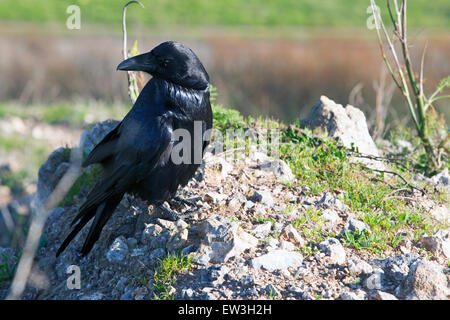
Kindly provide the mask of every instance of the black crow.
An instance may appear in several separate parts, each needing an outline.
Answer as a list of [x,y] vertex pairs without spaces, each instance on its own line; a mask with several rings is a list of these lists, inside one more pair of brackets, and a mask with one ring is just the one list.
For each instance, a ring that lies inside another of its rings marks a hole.
[[[152,74],[152,79],[145,85],[133,107],[120,123],[94,148],[83,163],[83,167],[99,162],[104,168],[104,175],[89,192],[85,201],[80,207],[71,225],[77,223],[57,251],[57,256],[62,252],[81,229],[93,218],[94,219],[81,251],[82,256],[88,254],[99,237],[102,229],[115,210],[125,193],[130,193],[138,196],[163,209],[169,219],[177,220],[178,216],[174,212],[163,206],[163,202],[174,197],[179,186],[185,186],[194,175],[201,162],[204,150],[209,142],[207,131],[212,128],[212,114],[209,91],[209,77],[202,63],[192,50],[180,43],[169,41],[159,45],[149,52],[127,59],[118,65],[117,70],[142,71]],[[182,141],[186,136],[177,140],[176,135],[177,130],[184,130],[189,133],[191,141]],[[177,149],[178,156],[183,157],[182,162],[171,155]]]

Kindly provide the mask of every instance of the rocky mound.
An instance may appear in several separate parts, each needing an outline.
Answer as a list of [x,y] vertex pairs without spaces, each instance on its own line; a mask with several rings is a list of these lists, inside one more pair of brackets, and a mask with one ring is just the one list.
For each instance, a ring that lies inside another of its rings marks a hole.
[[[116,211],[105,227],[98,242],[87,257],[81,258],[77,252],[86,236],[88,228],[84,228],[60,257],[55,258],[55,252],[69,231],[69,224],[85,194],[85,189],[75,196],[72,204],[56,208],[49,215],[30,279],[24,295],[25,299],[147,299],[174,297],[178,299],[358,299],[449,299],[450,274],[448,266],[450,238],[447,230],[423,237],[421,242],[412,241],[406,234],[399,252],[387,252],[385,257],[376,259],[364,252],[342,245],[342,235],[346,232],[371,232],[370,228],[334,194],[309,195],[308,187],[289,187],[295,178],[288,165],[279,159],[271,159],[261,154],[231,162],[209,153],[194,179],[179,194],[193,201],[192,206],[174,201],[168,204],[184,218],[174,222],[159,219],[157,210],[140,199],[125,195]],[[66,150],[61,148],[54,152],[40,170],[35,205],[39,205],[46,198],[71,163]],[[304,234],[294,224],[314,211],[319,213],[314,223],[320,223],[330,236],[313,245],[307,241]],[[91,131],[84,133],[81,145],[87,152],[114,126],[114,122],[98,123]],[[10,268],[17,260],[17,253],[11,249],[0,249],[0,255],[6,256]],[[179,266],[168,279],[163,279],[169,271],[168,261]],[[431,261],[426,258],[422,248],[426,248],[439,258]],[[0,298],[5,298],[8,288],[0,283]],[[176,274],[176,282],[171,280]]]

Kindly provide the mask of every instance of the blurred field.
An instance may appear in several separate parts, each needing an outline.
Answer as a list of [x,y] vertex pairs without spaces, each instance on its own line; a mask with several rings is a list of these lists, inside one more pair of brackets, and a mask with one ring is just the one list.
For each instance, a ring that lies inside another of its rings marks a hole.
[[[377,80],[383,66],[375,38],[356,34],[327,35],[316,34],[310,38],[288,39],[250,39],[240,36],[215,35],[203,38],[190,38],[177,35],[165,37],[138,36],[140,50],[148,50],[164,40],[173,39],[187,44],[199,55],[210,75],[212,83],[218,88],[218,103],[238,109],[245,115],[266,115],[288,121],[305,115],[321,95],[326,95],[342,104],[348,103],[350,92],[360,82],[363,86],[363,94],[367,105],[358,105],[370,115],[375,102],[373,84]],[[111,104],[128,104],[126,77],[124,73],[116,71],[116,67],[121,60],[121,36],[103,35],[82,35],[75,37],[52,35],[31,34],[22,36],[10,35],[0,35],[0,70],[0,101],[15,101],[23,105],[45,104],[99,101]],[[416,62],[420,57],[423,46],[428,40],[428,51],[425,66],[426,88],[429,93],[441,79],[450,74],[450,35],[428,36],[419,35],[414,38],[414,45],[411,50]],[[402,115],[406,107],[397,91],[391,109]],[[435,105],[438,109],[450,115],[444,99]]]
[[[188,25],[233,26],[311,26],[315,27],[348,26],[359,27],[365,25],[368,15],[366,11],[370,1],[356,0],[336,0],[328,1],[306,0],[249,0],[245,1],[239,0],[142,0],[141,2],[147,7],[143,10],[130,10],[129,15],[130,19],[147,24]],[[116,28],[120,28],[122,6],[127,1],[93,0],[47,0],[43,1],[29,0],[1,0],[0,5],[0,20],[52,22],[61,22],[66,20],[65,9],[72,4],[80,5],[84,22],[99,24],[108,24]],[[422,27],[445,28],[450,26],[450,4],[448,0],[414,0],[409,2],[408,15],[410,24]],[[380,6],[385,1],[378,1]]]

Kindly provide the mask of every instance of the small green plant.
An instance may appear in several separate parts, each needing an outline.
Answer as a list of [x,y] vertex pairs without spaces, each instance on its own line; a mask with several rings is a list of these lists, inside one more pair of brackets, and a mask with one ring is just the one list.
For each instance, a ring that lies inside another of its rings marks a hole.
[[302,255],[305,257],[313,256],[315,254],[319,251],[318,249],[313,247],[314,242],[308,242],[306,245],[300,248],[301,250]]
[[271,222],[273,224],[275,222],[273,218],[271,218],[255,216],[252,220],[253,220],[254,223],[262,224],[266,222]]
[[0,285],[11,280],[13,276],[14,272],[13,268],[10,268],[9,265],[7,256],[2,254],[0,257]]
[[25,170],[21,170],[16,172],[8,171],[4,171],[0,172],[0,182],[1,184],[10,188],[12,192],[20,192],[23,188],[24,179],[26,178],[28,174]]
[[373,251],[377,251],[379,249],[377,244],[383,248],[379,248],[384,250],[382,240],[377,237],[376,235],[371,233],[364,229],[362,231],[358,231],[350,232],[346,231],[343,236],[342,239],[344,245],[355,248],[360,250],[365,249]]
[[317,209],[310,207],[303,211],[299,213],[299,217],[292,222],[293,227],[299,230],[301,230],[307,240],[316,243],[323,241],[329,234],[323,230],[324,222],[322,215],[322,211]]
[[163,259],[159,259],[157,267],[155,268],[154,279],[154,293],[155,299],[166,299],[171,300],[175,299],[174,295],[170,292],[171,288],[176,282],[176,278],[177,274],[184,272],[191,269],[192,261],[190,257],[184,255],[178,254],[170,254]]
[[226,130],[233,129],[242,129],[246,127],[246,122],[244,118],[239,111],[232,109],[225,108],[217,105],[212,104],[213,116],[213,127],[218,130],[223,134],[225,134]]

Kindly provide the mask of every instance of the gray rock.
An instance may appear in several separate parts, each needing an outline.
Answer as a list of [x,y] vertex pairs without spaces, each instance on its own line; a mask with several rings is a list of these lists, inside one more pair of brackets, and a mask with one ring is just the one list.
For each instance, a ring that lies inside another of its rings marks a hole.
[[351,258],[349,259],[348,260],[348,268],[351,273],[352,274],[358,276],[362,274],[369,274],[373,272],[373,269],[371,265],[366,262],[356,258]]
[[429,212],[431,216],[442,224],[445,225],[450,224],[450,204],[446,203],[448,204],[438,205],[434,206]]
[[290,168],[283,160],[279,159],[268,159],[262,163],[259,168],[264,171],[273,173],[277,180],[277,181],[285,183],[289,183],[294,181],[295,177]]
[[214,291],[214,288],[209,287],[205,287],[203,288],[202,289],[202,293],[199,297],[199,299],[204,300],[217,300],[217,297]]
[[201,282],[209,286],[217,287],[223,284],[225,276],[229,273],[229,268],[225,266],[211,266],[201,271]]
[[[48,158],[40,168],[39,170],[37,188],[35,195],[33,198],[32,205],[35,210],[42,206],[55,187],[62,177],[67,171],[71,165],[71,154],[72,149],[63,148],[61,147],[52,152]],[[97,144],[112,130],[119,124],[119,121],[111,120],[107,120],[102,122],[97,123],[91,130],[83,132],[80,139],[81,154],[89,154],[96,144]]]
[[265,288],[265,292],[270,296],[274,297],[281,296],[281,294],[277,288],[272,284],[270,282]]
[[219,172],[222,179],[224,179],[228,176],[230,172],[232,172],[234,168],[233,165],[226,161],[223,157],[211,155],[212,156],[209,156],[205,162],[205,168],[207,169],[211,169]]
[[364,281],[364,285],[367,289],[372,290],[380,290],[384,289],[385,275],[383,271],[382,270],[378,270],[374,272]]
[[130,237],[131,238],[127,238],[127,245],[130,249],[134,249],[136,246],[138,242],[137,239]]
[[89,154],[98,143],[111,131],[116,128],[120,121],[114,120],[104,120],[106,121],[96,123],[91,130],[83,132],[80,138],[80,145],[82,148],[84,154]]
[[202,240],[198,253],[198,258],[203,262],[208,261],[212,263],[222,263],[250,248],[256,247],[258,240],[239,227],[237,223],[219,215],[213,215],[198,225],[198,233]]
[[255,207],[255,203],[251,201],[246,201],[244,204],[244,209],[248,210],[251,209]]
[[269,207],[272,207],[274,204],[274,200],[270,192],[265,190],[255,190],[253,194],[249,197],[247,198],[251,201],[255,203],[261,203]]
[[338,226],[341,221],[341,219],[335,210],[325,209],[322,213],[322,218],[324,219],[325,223],[325,229],[330,231],[333,230],[338,227]]
[[194,290],[193,290],[190,288],[183,288],[181,292],[181,297],[184,299],[191,299],[195,298],[195,294]]
[[410,270],[410,265],[418,259],[418,256],[414,254],[405,254],[386,258],[387,259],[373,259],[372,263],[382,268],[385,274],[387,280],[393,283],[392,285],[395,286],[401,282],[405,280]]
[[359,292],[358,293],[360,294],[358,294],[354,292],[344,292],[342,293],[341,293],[338,299],[343,300],[364,300],[364,296]]
[[124,277],[122,276],[115,286],[114,289],[120,292],[122,292],[125,288],[127,284],[129,281],[127,277]]
[[228,205],[228,209],[232,212],[230,213],[235,213],[239,211],[244,203],[246,202],[246,200],[245,196],[240,193],[236,193],[238,194],[235,194],[230,197],[229,198]]
[[272,223],[269,221],[264,222],[266,223],[256,225],[252,230],[252,234],[253,233],[258,237],[260,238],[265,237],[270,233],[272,227]]
[[252,287],[251,287],[246,290],[245,290],[243,295],[240,296],[250,297],[253,296],[257,296],[258,294],[258,290],[256,288]]
[[342,228],[341,234],[343,234],[347,232],[351,233],[355,233],[356,232],[360,233],[364,230],[365,230],[370,233],[371,233],[370,227],[365,223],[359,220],[352,218],[350,218],[347,222],[343,229]]
[[149,246],[150,249],[160,248],[163,247],[165,248],[168,240],[170,236],[170,234],[161,227],[161,226],[153,224],[147,224],[145,228],[142,233],[141,240],[141,242]]
[[450,259],[450,236],[448,231],[444,230],[438,230],[434,235],[430,236],[423,235],[420,239],[421,245],[431,252],[437,257],[443,255],[446,259]]
[[148,288],[142,286],[135,288],[133,291],[133,296],[134,300],[143,300],[148,298],[149,292]]
[[434,175],[431,179],[436,189],[439,189],[445,191],[450,191],[450,177],[449,170],[450,169],[446,168],[443,170],[438,174]]
[[157,220],[156,218],[156,224],[160,226],[165,229],[166,229],[170,231],[176,230],[176,226],[174,222],[172,221],[167,220],[158,218]]
[[411,236],[408,232],[400,231],[398,233],[397,231],[396,237],[401,237],[401,239],[399,243],[399,248],[402,253],[407,254],[411,252],[412,245]]
[[288,224],[283,230],[281,234],[280,235],[280,239],[284,239],[287,240],[300,247],[302,247],[305,245],[305,241],[291,224]]
[[61,207],[56,207],[58,208],[55,208],[48,213],[48,217],[47,220],[49,224],[51,224],[62,215],[65,211],[65,209]]
[[141,241],[147,241],[154,237],[155,237],[161,234],[163,230],[163,229],[161,226],[153,224],[147,224],[144,229],[143,232],[141,239]]
[[114,263],[119,263],[124,261],[129,252],[126,239],[122,236],[121,236],[117,238],[116,238],[110,247],[107,253],[106,252],[106,256],[109,262]]
[[278,243],[278,246],[280,250],[291,251],[295,251],[297,248],[294,244],[288,241],[282,241]]
[[177,250],[183,249],[187,242],[188,238],[188,229],[183,229],[181,230],[170,237],[166,245],[167,250],[170,252],[179,251]]
[[157,248],[151,252],[149,257],[151,261],[155,261],[162,258],[166,255],[166,251],[162,248]]
[[183,255],[187,255],[192,252],[194,252],[196,248],[195,245],[190,245],[181,250],[181,254]]
[[436,263],[428,261],[424,259],[417,259],[412,265],[405,281],[401,285],[399,289],[399,297],[404,299],[413,300],[417,299],[422,300],[450,300],[450,294],[448,278],[445,274],[443,267]]
[[221,203],[227,199],[227,195],[222,194],[217,192],[213,192],[211,191],[206,193],[205,192],[204,198],[203,200],[208,203],[215,205],[217,205]]
[[338,239],[334,238],[329,238],[319,244],[321,251],[325,253],[329,258],[329,262],[333,264],[337,264],[342,265],[346,260],[346,253],[344,248]]
[[255,258],[251,260],[251,265],[256,269],[262,268],[269,271],[282,270],[287,270],[289,267],[296,268],[300,267],[303,261],[303,258],[301,254],[297,252],[293,252],[282,250],[273,250],[268,253],[261,256]]
[[371,300],[399,300],[395,296],[389,293],[383,291],[377,290],[368,295]]
[[246,274],[241,277],[240,282],[242,286],[247,287],[245,286],[250,286],[254,285],[256,281],[253,273],[249,273],[251,274]]
[[104,294],[99,292],[95,292],[95,293],[88,295],[83,296],[79,299],[82,300],[102,300],[104,296]]
[[131,253],[130,256],[133,257],[141,257],[145,256],[146,252],[144,248],[134,248]]
[[38,174],[38,179],[36,192],[33,198],[32,203],[32,207],[36,210],[42,206],[55,188],[58,183],[64,174],[66,173],[70,166],[70,149],[63,148],[61,147],[52,152],[48,158],[40,168]]
[[130,300],[134,299],[132,298],[133,290],[131,289],[129,289],[124,292],[124,293],[120,298],[120,300]]
[[[360,110],[348,104],[345,108],[342,105],[338,104],[324,96],[321,96],[320,101],[314,105],[308,115],[300,121],[301,127],[307,127],[311,129],[319,128],[324,131],[330,136],[339,140],[345,147],[350,148],[354,145],[362,154],[374,156],[380,156],[379,152],[369,133],[364,113]],[[370,167],[375,169],[384,170],[385,166],[382,162],[363,158],[355,158],[355,160],[361,162]]]
[[302,300],[315,300],[315,299],[311,294],[307,292],[303,292],[303,293],[301,297]]
[[180,230],[188,228],[188,223],[186,223],[183,219],[179,219],[173,223],[175,224],[175,225],[178,230]]
[[316,202],[315,206],[320,207],[326,208],[327,209],[332,208],[336,210],[342,211],[346,211],[346,206],[335,196],[329,193],[325,193],[320,200]]

